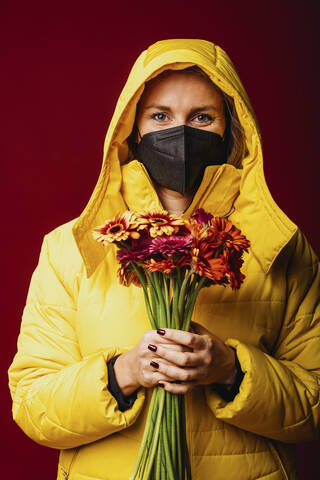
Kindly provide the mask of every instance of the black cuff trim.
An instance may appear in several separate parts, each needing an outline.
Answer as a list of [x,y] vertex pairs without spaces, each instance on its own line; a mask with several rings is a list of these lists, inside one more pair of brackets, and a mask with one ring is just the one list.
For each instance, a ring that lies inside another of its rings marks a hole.
[[116,360],[120,355],[117,355],[111,359],[107,362],[108,374],[108,383],[107,387],[110,392],[117,401],[119,409],[122,412],[132,407],[137,397],[137,390],[128,396],[124,396],[116,380],[113,367]]
[[215,383],[212,384],[212,385],[214,389],[224,400],[228,402],[233,401],[235,397],[239,392],[239,388],[244,376],[244,373],[242,372],[240,364],[237,355],[236,351],[233,347],[229,347],[232,348],[235,352],[235,364],[237,371],[236,377],[231,389],[227,389],[223,384]]

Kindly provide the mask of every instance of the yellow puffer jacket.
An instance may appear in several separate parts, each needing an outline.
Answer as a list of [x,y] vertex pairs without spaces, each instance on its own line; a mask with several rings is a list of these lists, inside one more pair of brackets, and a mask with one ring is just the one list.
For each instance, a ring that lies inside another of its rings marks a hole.
[[248,153],[240,170],[228,164],[207,168],[201,185],[185,215],[190,215],[198,206],[222,216],[231,210],[231,219],[251,241],[252,246],[243,266],[246,279],[239,292],[217,286],[204,289],[199,296],[193,318],[236,349],[244,376],[239,392],[232,402],[226,402],[209,386],[197,388],[186,396],[187,435],[193,480],[267,480],[296,479],[295,443],[316,439],[319,435],[320,332],[319,309],[319,261],[303,234],[276,205],[269,192],[264,178],[262,148],[258,124],[244,88],[227,54],[218,46],[208,41],[191,39],[174,39],[156,42],[139,56],[122,91],[106,136],[102,169],[92,196],[80,217],[55,229],[44,238],[38,265],[32,277],[18,342],[18,351],[9,370],[10,387],[13,401],[13,418],[28,436],[40,444],[61,450],[57,478],[61,480],[128,480],[136,458],[144,427],[151,390],[140,388],[136,402],[129,410],[120,413],[116,401],[107,389],[108,377],[106,363],[110,358],[135,346],[145,331],[150,329],[141,289],[134,286],[125,289],[117,280],[114,247],[104,248],[92,240],[91,229],[125,209],[143,210],[162,207],[145,168],[130,156],[126,140],[132,130],[136,104],[144,88],[144,82],[166,69],[181,69],[195,64],[201,67],[221,89],[234,98],[236,110],[245,131]]

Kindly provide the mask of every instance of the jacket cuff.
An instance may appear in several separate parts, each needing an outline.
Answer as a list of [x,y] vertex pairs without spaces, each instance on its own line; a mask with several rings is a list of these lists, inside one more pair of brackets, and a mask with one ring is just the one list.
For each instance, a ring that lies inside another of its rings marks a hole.
[[116,360],[120,355],[120,353],[112,358],[107,362],[108,374],[108,383],[107,387],[110,392],[117,401],[119,410],[123,412],[131,408],[135,401],[137,397],[137,390],[128,396],[124,396],[117,382],[114,371],[114,364]]
[[237,355],[236,348],[231,347],[235,353],[235,365],[237,373],[236,372],[236,377],[233,384],[229,387],[223,384],[219,383],[213,383],[212,386],[215,391],[219,394],[221,398],[227,402],[233,401],[235,397],[239,392],[240,385],[243,379],[244,375],[241,368]]

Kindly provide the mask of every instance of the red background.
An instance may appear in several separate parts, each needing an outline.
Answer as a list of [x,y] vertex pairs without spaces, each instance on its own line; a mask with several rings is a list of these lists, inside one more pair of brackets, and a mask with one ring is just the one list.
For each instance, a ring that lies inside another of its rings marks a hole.
[[[31,274],[36,265],[43,235],[80,214],[90,196],[97,179],[101,164],[104,138],[116,103],[133,63],[141,51],[156,41],[168,38],[202,38],[215,42],[227,51],[236,67],[256,112],[263,136],[265,171],[268,185],[275,199],[288,216],[299,225],[319,255],[320,249],[318,208],[319,202],[318,128],[319,96],[318,19],[317,2],[278,1],[258,2],[232,0],[227,2],[164,0],[160,2],[90,2],[0,2],[0,35],[2,76],[1,99],[2,167],[5,171],[1,188],[2,202],[2,320],[3,344],[0,350],[3,368],[1,377],[2,443],[2,478],[33,480],[55,480],[58,452],[38,445],[25,436],[11,419],[11,401],[7,385],[7,369],[15,353],[21,318]],[[320,442],[299,445],[300,479],[305,480],[320,478],[316,455]]]

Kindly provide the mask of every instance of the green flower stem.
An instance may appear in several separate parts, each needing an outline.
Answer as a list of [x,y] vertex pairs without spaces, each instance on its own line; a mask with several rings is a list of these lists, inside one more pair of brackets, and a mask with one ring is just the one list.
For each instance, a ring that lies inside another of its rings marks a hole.
[[[160,464],[160,477],[154,480],[168,479],[167,478],[166,459],[164,455],[164,451],[162,445],[162,440],[159,446]],[[161,436],[161,432],[160,430],[160,434]]]
[[[182,447],[181,452],[181,460],[182,466],[183,478],[185,478],[186,460],[186,451],[184,447],[186,444],[185,426],[185,422],[181,422],[181,431],[180,429],[181,435],[181,443]],[[183,411],[184,401],[184,397],[183,395],[179,395],[178,402],[180,415],[181,415]]]
[[167,430],[168,435],[170,435],[172,430],[171,411],[171,407],[172,401],[171,402],[172,395],[168,392],[166,392],[165,397],[165,418]]
[[158,272],[154,272],[153,275],[154,280],[155,284],[155,288],[157,292],[159,300],[160,307],[159,311],[160,315],[159,324],[160,328],[166,327],[167,324],[166,319],[166,310],[164,298],[162,290],[160,286],[158,275]]
[[151,478],[152,468],[154,461],[155,456],[157,447],[159,442],[159,436],[162,417],[164,406],[165,395],[165,391],[160,387],[155,388],[159,389],[158,396],[158,411],[157,418],[153,434],[153,441],[150,454],[145,480],[150,480]]
[[155,464],[153,470],[154,474],[153,472],[151,479],[152,478],[155,480],[160,480],[161,478],[161,461],[162,463],[161,454],[161,449],[158,447],[156,455]]
[[177,457],[178,463],[177,467],[178,471],[178,478],[179,480],[184,478],[184,472],[182,471],[181,454],[181,446],[182,448],[181,441],[180,423],[179,421],[180,417],[179,412],[179,394],[175,394],[173,398],[174,399],[175,421],[175,426],[177,442],[177,450],[178,454]]
[[[161,436],[161,446],[163,449],[165,461],[166,468],[169,479],[170,480],[175,480],[175,479],[172,462],[172,456],[171,458],[172,453],[170,450],[169,443],[169,439],[167,427],[167,423],[166,421],[162,421],[161,428],[162,429]],[[167,409],[167,402],[166,405],[165,409]],[[165,392],[167,398],[167,392]]]
[[[141,467],[140,466],[139,480],[143,478],[147,463],[148,459],[148,457],[152,444],[154,438],[153,436],[153,432],[155,425],[158,411],[158,407],[157,405],[158,399],[154,399],[156,400],[152,406],[151,421],[144,450],[144,453],[142,459],[140,463]],[[158,389],[154,389],[153,393],[158,391]]]
[[[185,451],[184,448],[182,452],[183,458],[183,464],[184,468],[183,471],[187,470],[186,471],[187,476],[187,480],[191,480],[191,469],[189,456],[188,451],[186,435],[186,426],[185,422],[182,422],[182,445],[185,445]],[[180,407],[182,419],[183,418],[185,418],[185,397],[181,395],[181,409]]]
[[185,321],[189,311],[190,311],[190,306],[193,300],[192,295],[196,289],[199,278],[199,276],[195,274],[194,273],[192,281],[189,286],[186,295],[186,299],[183,311],[183,317],[184,321],[183,324],[182,329],[184,329],[184,325],[186,325],[186,321]]
[[183,313],[183,307],[185,302],[185,298],[186,292],[190,278],[192,273],[191,270],[190,270],[183,280],[182,285],[180,290],[179,299],[178,305],[180,318],[184,318],[182,317]]
[[206,280],[206,277],[201,277],[201,278],[197,286],[190,296],[190,300],[188,304],[188,309],[186,312],[182,329],[188,331],[190,327],[190,323],[194,308],[197,297]]
[[170,430],[171,440],[172,456],[174,464],[175,475],[177,475],[177,468],[176,464],[177,452],[176,433],[175,426],[176,423],[175,416],[174,402],[175,402],[173,393],[169,395],[170,401],[169,405],[170,409]]
[[198,281],[199,281],[199,276],[198,274],[193,272],[193,277],[191,282],[188,287],[187,293],[186,293],[188,300],[190,297],[190,296],[195,289]]
[[138,266],[133,262],[132,265],[136,272],[142,286],[144,293],[146,307],[148,316],[151,324],[154,329],[155,321],[154,323],[154,318],[150,305],[149,297],[147,288],[145,282],[141,273]]
[[161,327],[161,305],[160,300],[161,302],[162,293],[159,287],[156,283],[156,272],[152,272],[154,273],[147,273],[149,281],[150,281],[150,285],[152,285],[153,296],[154,298],[155,312],[154,319],[155,317],[155,329],[157,329]]
[[173,297],[172,304],[173,308],[172,323],[172,328],[179,329],[180,325],[180,320],[178,304],[179,298],[179,285],[177,280],[173,278]]
[[157,302],[159,301],[158,296],[158,292],[157,292],[154,280],[152,273],[151,273],[146,270],[145,271],[146,275],[151,288],[150,288],[155,296]]
[[[144,432],[135,467],[129,480],[136,480],[138,475],[140,480],[191,480],[191,471],[186,439],[184,396],[167,392],[159,387],[155,387],[152,395]],[[200,277],[192,271],[183,267],[174,274],[167,275],[159,272],[144,272],[148,281],[148,287],[139,265],[134,265],[136,271],[144,292],[146,303],[146,307],[152,328],[172,328],[188,330],[197,296],[203,285],[205,279]]]
[[156,313],[158,309],[158,305],[159,301],[158,300],[158,296],[154,286],[153,281],[151,274],[147,271],[146,270],[146,274],[150,288],[150,295],[152,304],[153,314],[155,320],[154,323],[156,327],[157,318],[157,314]]
[[147,445],[148,435],[152,432],[151,425],[153,423],[152,418],[154,414],[155,409],[157,406],[158,389],[154,389],[152,395],[150,403],[147,417],[143,436],[138,455],[134,469],[131,475],[129,480],[134,480],[140,467],[142,458],[143,458]]
[[[165,275],[162,276],[164,291],[164,296],[166,312],[166,325],[164,326],[169,326],[167,327],[171,328],[171,323],[170,306],[170,302],[168,285],[167,280]],[[169,285],[170,287],[170,282]]]

